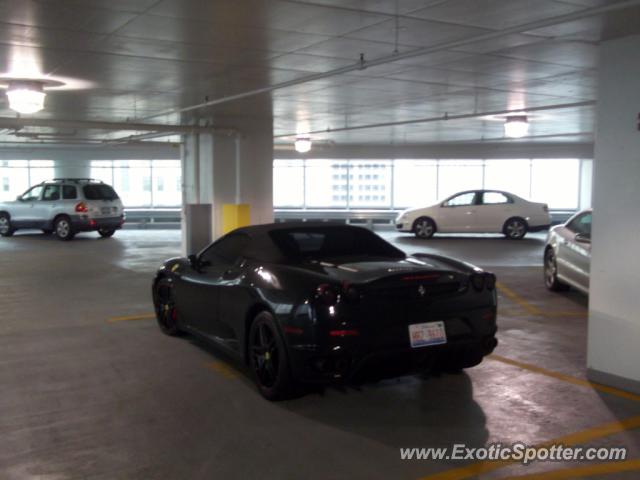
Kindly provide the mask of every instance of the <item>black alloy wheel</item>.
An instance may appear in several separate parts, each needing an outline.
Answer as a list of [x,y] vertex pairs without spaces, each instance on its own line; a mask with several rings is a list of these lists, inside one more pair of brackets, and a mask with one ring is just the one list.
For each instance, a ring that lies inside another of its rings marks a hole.
[[179,327],[177,310],[175,305],[173,285],[166,279],[162,279],[157,282],[154,301],[155,305],[155,311],[158,324],[163,333],[172,336],[178,336],[181,332]]
[[269,400],[280,400],[290,397],[292,392],[292,382],[287,355],[283,339],[279,332],[275,320],[271,314],[265,311],[258,314],[251,325],[249,334],[248,351],[250,366],[257,386],[261,394]]

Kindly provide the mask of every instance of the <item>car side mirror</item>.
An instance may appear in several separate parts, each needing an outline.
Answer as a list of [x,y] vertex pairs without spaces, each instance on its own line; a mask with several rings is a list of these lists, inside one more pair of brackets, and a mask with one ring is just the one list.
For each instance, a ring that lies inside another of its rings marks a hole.
[[192,254],[187,257],[191,267],[196,270],[198,270],[199,266],[199,264],[197,255],[193,254]]
[[577,233],[574,238],[576,242],[590,244],[591,242],[591,238],[589,234],[583,233]]

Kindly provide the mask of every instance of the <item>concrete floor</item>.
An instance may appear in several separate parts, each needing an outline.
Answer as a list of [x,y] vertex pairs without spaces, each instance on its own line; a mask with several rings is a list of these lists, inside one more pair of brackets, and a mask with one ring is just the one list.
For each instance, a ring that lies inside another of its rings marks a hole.
[[[585,382],[586,298],[574,292],[551,294],[542,285],[540,261],[545,235],[535,235],[516,243],[497,237],[440,237],[425,242],[390,232],[382,234],[407,251],[435,251],[468,260],[495,271],[500,282],[499,334],[500,344],[494,356],[462,374],[426,378],[412,376],[355,389],[330,388],[285,402],[271,404],[260,397],[244,371],[215,351],[189,338],[176,339],[163,336],[151,318],[150,277],[162,260],[179,253],[180,231],[124,231],[106,241],[88,233],[67,244],[39,234],[19,234],[0,243],[0,479],[205,479],[220,478],[299,479],[419,479],[447,471],[445,478],[503,478],[525,474],[545,479],[548,471],[563,471],[568,479],[576,467],[586,466],[582,473],[595,472],[593,464],[542,463],[529,466],[445,461],[400,461],[399,447],[451,446],[454,442],[477,446],[492,442],[537,444],[555,439],[592,446],[628,446],[630,459],[640,459],[640,433],[632,428],[640,425],[640,397],[599,390]],[[614,479],[638,479],[639,470],[605,475]],[[593,428],[631,418],[629,423]],[[590,478],[604,478],[603,472]]]

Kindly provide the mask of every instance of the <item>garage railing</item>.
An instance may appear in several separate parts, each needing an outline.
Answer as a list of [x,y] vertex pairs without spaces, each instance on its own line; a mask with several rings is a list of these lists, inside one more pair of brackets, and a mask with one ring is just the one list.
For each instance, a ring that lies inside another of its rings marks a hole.
[[[395,219],[400,211],[396,210],[349,209],[274,209],[275,222],[298,221],[326,221],[362,225],[372,228],[376,226],[393,226]],[[181,208],[156,208],[152,209],[136,208],[125,208],[127,219],[125,226],[129,228],[151,228],[155,229],[170,228],[180,228],[181,214]],[[576,210],[551,210],[552,224],[564,223],[570,216],[574,214]]]

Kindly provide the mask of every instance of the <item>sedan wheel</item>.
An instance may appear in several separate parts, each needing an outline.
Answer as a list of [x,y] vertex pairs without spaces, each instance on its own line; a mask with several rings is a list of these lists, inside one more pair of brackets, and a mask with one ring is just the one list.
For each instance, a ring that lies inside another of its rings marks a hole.
[[545,252],[544,265],[544,274],[545,284],[548,289],[552,291],[558,291],[567,290],[568,286],[560,282],[557,277],[557,264],[554,251],[552,248],[548,248]]
[[527,231],[527,226],[525,221],[519,218],[513,218],[508,220],[505,224],[504,228],[504,232],[507,238],[517,240],[522,239],[526,235]]
[[435,231],[435,224],[431,219],[427,218],[420,218],[415,222],[414,229],[415,236],[422,239],[426,239],[430,238],[434,235]]
[[250,365],[253,372],[254,378],[260,392],[264,397],[270,400],[278,400],[287,398],[291,395],[292,383],[284,341],[278,331],[274,318],[267,312],[261,312],[253,322],[250,329],[248,350]]
[[12,236],[15,230],[12,228],[10,220],[8,216],[4,214],[0,216],[0,235],[5,237],[9,237]]
[[169,281],[163,279],[159,281],[157,285],[154,299],[156,316],[160,329],[166,334],[172,336],[179,335],[181,332],[178,325],[178,319],[177,310],[175,304],[173,286]]
[[75,233],[73,230],[69,219],[65,217],[60,217],[62,218],[57,219],[54,226],[56,235],[60,240],[67,241],[74,239]]
[[102,228],[98,230],[99,235],[104,238],[108,238],[114,235],[115,231],[114,229],[110,229]]

